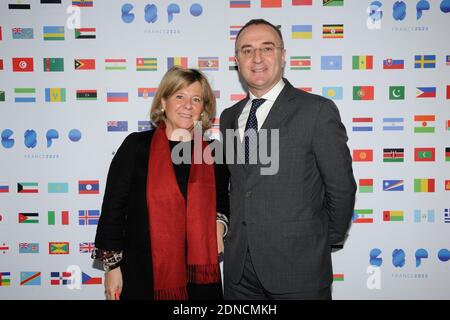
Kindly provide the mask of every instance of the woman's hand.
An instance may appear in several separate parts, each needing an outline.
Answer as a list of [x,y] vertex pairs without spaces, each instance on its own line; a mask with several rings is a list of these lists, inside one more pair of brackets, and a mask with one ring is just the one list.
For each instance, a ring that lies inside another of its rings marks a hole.
[[[119,299],[120,296],[122,291],[123,285],[123,281],[122,276],[121,269],[122,268],[118,267],[105,273],[105,288],[106,296],[108,300],[114,300]],[[116,291],[117,293],[117,298],[116,295]]]
[[224,252],[224,245],[223,236],[225,231],[225,227],[223,223],[219,222],[217,222],[217,239],[218,251],[218,255]]

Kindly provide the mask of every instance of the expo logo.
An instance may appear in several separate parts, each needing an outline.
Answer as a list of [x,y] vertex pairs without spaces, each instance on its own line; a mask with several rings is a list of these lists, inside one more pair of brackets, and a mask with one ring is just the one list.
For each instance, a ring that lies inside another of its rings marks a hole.
[[[394,249],[392,253],[392,262],[393,266],[397,268],[401,268],[405,266],[406,262],[406,252],[402,249]],[[381,256],[382,250],[375,248],[370,251],[369,255],[370,259],[370,265],[372,266],[379,267],[383,264],[383,260]],[[415,255],[415,260],[416,268],[420,266],[423,260],[429,258],[428,251],[422,248],[416,250]],[[438,251],[437,257],[440,261],[445,262],[450,260],[450,251],[446,249],[442,249]]]
[[[380,0],[371,2],[366,11],[368,15],[367,22],[367,28],[371,30],[376,29],[381,29],[381,22],[383,15],[382,4]],[[407,4],[403,1],[395,1],[392,7],[392,16],[395,21],[402,21],[406,18],[407,12]],[[421,0],[416,3],[416,20],[421,19],[423,11],[430,10],[430,2],[427,0]],[[440,6],[440,10],[444,13],[450,12],[450,0],[442,0]]]
[[[158,19],[158,7],[154,4],[147,4],[144,9],[144,20],[148,23],[155,23]],[[128,3],[122,6],[121,13],[121,17],[124,23],[130,23],[134,21],[136,15],[131,11],[135,8],[132,4]],[[175,14],[181,14],[181,9],[179,5],[175,3],[172,3],[167,6],[167,11],[168,23],[172,22]],[[199,4],[195,3],[190,6],[189,10],[190,14],[194,17],[199,17],[203,12],[203,7]]]
[[[38,135],[36,131],[32,129],[24,131],[24,145],[28,148],[32,149],[36,147],[38,143]],[[4,148],[9,149],[13,147],[15,143],[14,134],[13,130],[6,129],[1,132],[1,143]],[[54,129],[49,129],[46,133],[47,148],[51,148],[54,139],[59,139],[59,132]],[[69,140],[73,142],[78,142],[81,138],[81,132],[77,129],[73,129],[69,131],[68,136]]]

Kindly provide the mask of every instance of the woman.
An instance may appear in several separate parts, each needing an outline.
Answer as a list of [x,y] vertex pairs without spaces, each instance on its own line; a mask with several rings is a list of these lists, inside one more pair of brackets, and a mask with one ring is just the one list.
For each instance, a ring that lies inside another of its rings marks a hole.
[[[194,162],[175,164],[171,149],[192,150],[194,126],[200,123],[204,131],[210,127],[210,120],[215,111],[215,96],[205,76],[197,70],[174,67],[163,77],[151,107],[151,118],[156,130],[130,134],[119,148],[110,166],[102,208],[102,213],[97,230],[93,258],[101,260],[104,265],[106,294],[108,299],[153,299],[157,300],[212,299],[222,298],[218,255],[223,249],[223,238],[225,234],[228,210],[228,180],[226,166]],[[201,146],[205,155],[212,150],[204,140]],[[174,155],[184,156],[175,151]]]

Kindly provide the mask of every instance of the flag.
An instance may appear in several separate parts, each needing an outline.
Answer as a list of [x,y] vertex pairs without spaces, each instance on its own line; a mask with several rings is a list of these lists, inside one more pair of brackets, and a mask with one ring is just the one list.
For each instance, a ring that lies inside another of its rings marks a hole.
[[392,117],[390,118],[383,118],[383,131],[403,131],[404,129],[404,118],[402,117]]
[[242,1],[238,1],[230,0],[229,5],[230,8],[250,8],[251,3],[250,0]]
[[342,24],[324,24],[322,30],[322,37],[325,39],[334,39],[343,38],[344,36],[344,25]]
[[127,69],[126,64],[127,60],[125,59],[105,59],[105,70],[110,71],[125,70]]
[[312,5],[312,0],[292,0],[292,6],[308,6]]
[[198,68],[203,71],[218,71],[219,69],[219,57],[198,57]]
[[0,193],[9,193],[9,185],[0,185]]
[[353,56],[352,59],[352,69],[355,70],[372,70],[373,68],[373,56],[371,55],[360,55],[358,56]]
[[128,92],[107,92],[107,102],[128,102]]
[[138,132],[147,131],[152,130],[153,128],[151,121],[146,120],[144,121],[138,121]]
[[13,10],[29,10],[31,9],[31,5],[30,4],[26,4],[22,3],[23,1],[18,0],[16,4],[8,4],[8,9]]
[[79,194],[99,194],[99,180],[80,180],[79,183]]
[[92,277],[87,274],[83,272],[82,273],[82,284],[85,285],[94,285],[98,284],[101,285],[102,283],[102,277]]
[[373,179],[359,179],[359,182],[358,187],[359,193],[373,193]]
[[404,60],[400,59],[394,59],[388,58],[384,60],[383,61],[383,69],[388,70],[395,70],[404,69]]
[[434,133],[435,131],[435,127],[433,126],[435,121],[435,115],[415,115],[414,118],[415,125],[414,129],[414,133]]
[[75,28],[75,39],[96,39],[96,28]]
[[71,280],[72,276],[71,272],[51,272],[50,275],[51,276],[50,285],[67,285],[71,284]]
[[404,180],[383,180],[383,191],[404,191]]
[[82,253],[92,253],[95,247],[95,243],[93,242],[83,242],[79,243],[79,252]]
[[372,86],[353,86],[353,100],[374,100],[374,87]]
[[40,286],[41,284],[41,272],[21,272],[20,275],[20,285],[22,286],[26,286],[35,285]]
[[387,210],[383,211],[383,221],[404,221],[404,212],[399,210]]
[[352,219],[353,223],[373,223],[373,209],[354,209]]
[[414,68],[435,68],[436,64],[436,55],[415,55],[415,61]]
[[230,57],[228,58],[229,64],[229,71],[237,71],[238,69],[238,68],[235,57]]
[[444,223],[450,223],[450,209],[446,208],[445,210],[444,208]]
[[39,213],[18,213],[18,223],[21,224],[35,224],[39,223]]
[[43,71],[46,72],[63,72],[64,70],[64,58],[44,58],[43,61]]
[[0,286],[9,286],[11,285],[11,281],[10,276],[11,278],[11,273],[9,272],[0,272]]
[[70,249],[69,242],[49,242],[49,254],[52,255],[68,254],[70,253]]
[[368,132],[372,132],[373,130],[373,118],[371,117],[362,117],[358,118],[352,118],[353,128],[352,126],[352,131],[361,132],[363,131]]
[[3,59],[0,59],[0,70],[3,70],[4,68]]
[[292,39],[312,39],[312,25],[292,25],[291,30],[292,31],[291,34]]
[[68,183],[62,182],[52,182],[48,183],[48,193],[68,193]]
[[261,0],[261,8],[281,8],[282,6],[282,0]]
[[6,254],[9,250],[9,246],[7,245],[5,244],[7,243],[2,243],[4,244],[0,245],[0,251],[2,254]]
[[26,58],[27,57],[21,58],[16,57],[12,58],[12,68],[13,72],[32,72],[34,71],[34,67],[33,58],[30,57]]
[[371,149],[354,149],[353,152],[353,161],[356,162],[372,162],[373,160],[373,150]]
[[0,102],[4,102],[5,100],[5,91],[0,91]]
[[311,70],[311,56],[291,56],[290,59],[290,70]]
[[39,253],[39,243],[19,243],[19,254],[30,254]]
[[450,160],[450,147],[445,147],[445,161],[449,162]]
[[344,0],[323,0],[323,6],[343,6],[344,4]]
[[404,100],[405,98],[405,87],[403,86],[389,86],[389,100]]
[[[444,183],[444,190],[446,191],[450,191],[450,180],[445,180]],[[1,214],[0,217],[1,218]],[[1,219],[0,220],[1,223]]]
[[416,98],[436,98],[436,87],[416,87]]
[[[60,220],[60,224],[63,225],[69,225],[69,211],[61,211]],[[48,211],[48,225],[56,225],[56,212],[54,211]]]
[[243,26],[230,26],[230,40],[236,40],[236,37],[240,30]]
[[322,95],[327,98],[334,100],[342,100],[343,98],[343,87],[323,87],[322,90]]
[[344,276],[345,278],[344,274],[333,274],[333,282],[343,282],[344,280]]
[[414,211],[414,222],[419,223],[425,221],[430,223],[435,222],[435,210],[431,209],[422,212],[422,210],[416,209]]
[[34,33],[33,28],[23,28],[17,27],[19,28],[12,28],[12,38],[15,39],[34,39]]
[[321,70],[342,70],[342,56],[321,56]]
[[79,210],[79,225],[97,225],[100,215],[100,211],[98,210]]
[[128,121],[107,121],[107,132],[124,132],[128,131]]
[[384,148],[383,151],[383,162],[404,162],[404,149],[402,148]]
[[76,99],[80,101],[96,101],[97,99],[97,90],[93,89],[89,90],[76,90]]
[[446,88],[446,99],[450,99],[450,85],[447,85]]
[[435,148],[414,148],[414,161],[419,162],[431,162],[435,161]]
[[186,57],[168,57],[167,60],[167,68],[168,70],[173,67],[175,66],[179,66],[183,68],[187,68],[188,66],[188,58]]
[[61,0],[40,0],[40,3],[43,4],[61,4]]
[[136,71],[157,71],[157,58],[136,58]]
[[64,88],[45,88],[45,102],[65,102],[66,100],[66,89]]
[[43,29],[43,39],[46,41],[51,41],[64,40],[65,38],[64,30],[64,26],[44,26]]
[[435,180],[434,178],[431,178],[427,179],[414,179],[414,192],[435,192]]
[[17,192],[20,193],[38,193],[38,183],[36,182],[20,182],[18,183],[17,184]]
[[72,2],[72,6],[85,7],[93,7],[93,0],[73,0]]
[[446,59],[445,62],[446,60],[446,65],[449,66],[450,66],[450,55],[446,55]]
[[446,131],[450,131],[450,120],[446,120]]
[[158,88],[138,88],[138,97],[140,97],[146,99],[149,97],[154,97],[156,93],[157,89]]
[[15,97],[14,101],[17,103],[32,103],[36,102],[35,94],[36,92],[35,88],[16,88],[14,89]]
[[95,70],[96,66],[95,65],[95,59],[75,59],[74,62],[74,66],[75,70]]

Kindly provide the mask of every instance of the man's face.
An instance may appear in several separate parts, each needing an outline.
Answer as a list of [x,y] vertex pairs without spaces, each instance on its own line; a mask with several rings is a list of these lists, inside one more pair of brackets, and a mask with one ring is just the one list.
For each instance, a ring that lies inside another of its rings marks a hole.
[[255,96],[260,97],[269,91],[282,77],[282,70],[285,63],[285,51],[282,47],[281,40],[276,31],[269,26],[262,24],[257,25],[252,25],[243,30],[238,39],[236,46],[236,59],[239,70],[242,76],[245,80],[250,90]]

